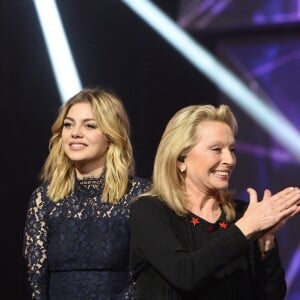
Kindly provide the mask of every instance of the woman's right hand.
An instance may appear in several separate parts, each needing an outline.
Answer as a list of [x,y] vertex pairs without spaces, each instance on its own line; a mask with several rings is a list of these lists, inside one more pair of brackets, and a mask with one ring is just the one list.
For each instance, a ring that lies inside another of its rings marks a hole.
[[257,192],[253,188],[248,188],[247,191],[249,193],[250,199],[249,205],[242,218],[238,220],[235,224],[242,231],[244,235],[248,238],[259,232],[266,230],[279,223],[283,220],[285,220],[300,212],[300,189],[297,187],[288,187],[277,193],[271,196],[270,190],[265,190],[263,200],[258,202]]

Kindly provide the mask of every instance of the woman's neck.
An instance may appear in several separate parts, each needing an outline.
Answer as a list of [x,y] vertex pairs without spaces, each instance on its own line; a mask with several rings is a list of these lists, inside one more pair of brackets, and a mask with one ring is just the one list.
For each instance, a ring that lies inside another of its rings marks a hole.
[[219,218],[222,212],[221,209],[220,204],[215,196],[209,195],[203,196],[205,195],[199,195],[195,196],[192,196],[188,197],[188,203],[189,211],[190,211],[194,214],[208,221],[208,222],[215,223]]
[[78,179],[89,178],[96,178],[100,177],[103,172],[104,168],[102,165],[100,168],[98,168],[91,170],[80,169],[76,168],[76,175]]

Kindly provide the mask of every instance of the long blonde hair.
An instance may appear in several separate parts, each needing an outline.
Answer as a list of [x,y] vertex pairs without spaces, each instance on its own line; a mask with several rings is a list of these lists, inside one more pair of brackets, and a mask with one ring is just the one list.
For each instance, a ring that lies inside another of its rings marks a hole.
[[[177,162],[182,160],[197,141],[197,127],[200,122],[205,121],[218,121],[228,124],[235,135],[237,131],[237,122],[230,108],[226,105],[221,105],[217,108],[211,105],[192,105],[181,109],[171,118],[167,125],[163,134],[156,153],[153,172],[153,186],[147,195],[157,196],[179,216],[183,216],[188,213],[187,206],[185,199],[185,191],[184,176],[177,167]],[[235,216],[235,211],[231,199],[233,194],[228,191],[218,191],[217,199],[224,210],[228,220],[232,220]]]
[[60,109],[58,116],[52,126],[52,136],[49,143],[49,154],[42,169],[41,178],[49,184],[48,195],[52,200],[56,202],[68,195],[73,191],[76,177],[73,162],[68,158],[63,149],[62,142],[62,132],[64,120],[69,110],[74,104],[81,103],[90,103],[98,126],[106,136],[109,142],[109,148],[106,156],[105,169],[105,182],[102,197],[104,202],[117,203],[126,191],[128,183],[128,176],[134,174],[134,163],[132,147],[129,136],[130,132],[130,127],[128,117],[121,100],[114,93],[97,88],[85,88],[66,102]]

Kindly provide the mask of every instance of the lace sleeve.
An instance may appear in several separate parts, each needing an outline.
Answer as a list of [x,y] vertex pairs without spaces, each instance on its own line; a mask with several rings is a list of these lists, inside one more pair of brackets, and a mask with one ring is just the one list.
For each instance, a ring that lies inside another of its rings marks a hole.
[[26,263],[29,283],[32,293],[32,299],[37,299],[41,300],[48,299],[47,295],[48,293],[48,263],[47,256],[48,234],[48,227],[45,216],[47,216],[44,198],[45,191],[43,187],[39,187],[32,195],[29,202],[26,220],[24,238],[24,256]]

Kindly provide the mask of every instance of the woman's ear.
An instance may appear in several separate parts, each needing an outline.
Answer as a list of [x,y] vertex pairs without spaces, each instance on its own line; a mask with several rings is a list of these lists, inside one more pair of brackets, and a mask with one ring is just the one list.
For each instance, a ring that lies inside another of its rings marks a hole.
[[185,172],[186,170],[186,164],[184,160],[182,161],[177,160],[177,163],[176,164],[178,168],[180,171],[181,172]]

